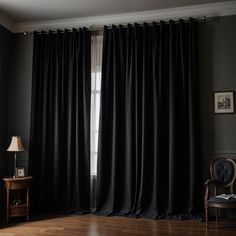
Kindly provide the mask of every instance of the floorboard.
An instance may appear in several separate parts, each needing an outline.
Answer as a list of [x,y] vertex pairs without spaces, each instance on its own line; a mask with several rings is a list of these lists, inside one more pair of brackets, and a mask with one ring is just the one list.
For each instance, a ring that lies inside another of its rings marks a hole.
[[215,235],[224,236],[235,236],[236,226],[236,221],[221,221],[217,224],[214,222],[210,222],[210,229],[206,230],[204,222],[192,221],[188,220],[184,221],[170,220],[157,220],[139,219],[120,217],[105,217],[90,215],[76,216],[78,215],[71,215],[69,216],[64,216],[46,219],[36,220],[32,220],[28,223],[24,222],[12,222],[7,224],[2,222],[0,225],[0,236],[42,236],[46,235],[51,236],[55,235],[58,236],[76,236],[80,235],[87,236],[136,236],[165,236],[169,235],[178,236],[184,236],[188,235],[197,236],[217,236]]

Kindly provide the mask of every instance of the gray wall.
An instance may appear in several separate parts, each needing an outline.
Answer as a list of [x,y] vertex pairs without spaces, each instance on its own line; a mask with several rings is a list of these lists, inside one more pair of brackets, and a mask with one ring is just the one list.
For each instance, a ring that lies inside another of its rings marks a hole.
[[[10,32],[0,25],[0,180],[3,176],[7,175],[6,165],[7,161],[7,155],[6,151],[8,143],[7,144],[8,120],[8,109],[7,102],[8,104],[7,95],[8,80],[10,76],[9,72],[10,70],[11,54],[12,56],[11,47],[11,38],[12,34]],[[2,195],[3,197],[2,190],[2,181],[0,181],[0,198],[0,203],[2,203]],[[2,212],[2,204],[0,204],[0,215]]]
[[[13,38],[12,49],[13,50],[12,67],[10,79],[8,83],[8,142],[9,144],[12,136],[17,135],[21,136],[23,144],[27,151],[17,154],[17,167],[25,167],[27,173],[28,159],[29,138],[30,132],[30,122],[31,100],[31,91],[32,69],[33,43],[33,35],[14,34]],[[13,168],[12,158],[8,158],[8,171],[13,173]]]
[[214,91],[227,90],[232,90],[236,91],[236,16],[230,16],[228,17],[223,17],[218,21],[205,23],[200,26],[199,35],[199,79],[200,101],[200,113],[201,135],[201,156],[203,171],[203,178],[209,176],[208,166],[211,160],[216,157],[223,156],[236,157],[236,114],[214,114],[213,99]]
[[5,167],[7,143],[7,135],[8,129],[7,131],[8,123],[8,107],[7,105],[8,101],[7,92],[8,82],[10,75],[9,70],[10,72],[10,65],[12,52],[11,49],[11,42],[12,34],[2,26],[0,24],[0,177],[5,175],[6,174]]

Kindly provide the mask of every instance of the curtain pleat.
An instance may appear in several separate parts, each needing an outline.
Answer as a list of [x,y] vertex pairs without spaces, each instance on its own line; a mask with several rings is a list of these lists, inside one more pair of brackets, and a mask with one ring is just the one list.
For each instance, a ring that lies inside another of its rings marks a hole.
[[100,120],[98,158],[97,214],[106,215],[120,215],[143,216],[154,218],[165,216],[187,215],[194,214],[197,209],[197,162],[197,102],[196,59],[196,31],[197,23],[191,19],[187,22],[181,20],[177,22],[171,21],[167,24],[165,22],[140,25],[136,24],[125,27],[120,26],[104,27]]
[[31,130],[30,137],[30,156],[29,171],[33,176],[32,196],[33,209],[37,212],[85,212],[89,211],[90,201],[90,125],[90,101],[91,79],[91,37],[90,32],[85,29],[65,31],[34,33],[33,67],[32,96]]

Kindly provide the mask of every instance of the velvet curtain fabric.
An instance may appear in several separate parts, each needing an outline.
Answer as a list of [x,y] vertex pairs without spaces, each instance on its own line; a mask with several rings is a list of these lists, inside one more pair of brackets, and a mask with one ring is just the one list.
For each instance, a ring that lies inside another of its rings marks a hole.
[[155,219],[162,216],[169,216],[191,214],[196,210],[197,195],[197,139],[196,52],[196,31],[197,23],[191,20],[187,22],[183,21],[164,23],[148,25],[132,25],[108,28],[104,27],[101,99],[100,126],[98,161],[97,214],[106,215],[120,215],[143,216]]
[[33,184],[32,188],[33,200],[33,209],[36,211],[49,212],[88,212],[90,205],[90,113],[91,67],[91,33],[85,29],[79,29],[72,32],[66,31],[34,33],[33,69],[32,96],[31,136],[30,137],[30,155],[29,171],[33,176]]

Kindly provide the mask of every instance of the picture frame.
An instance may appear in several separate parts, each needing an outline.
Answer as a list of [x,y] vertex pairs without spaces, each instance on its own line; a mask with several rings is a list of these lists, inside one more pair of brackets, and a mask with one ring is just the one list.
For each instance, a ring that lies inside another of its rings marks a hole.
[[18,168],[16,168],[16,177],[25,177],[25,169],[22,167]]
[[214,113],[217,114],[230,114],[235,113],[235,106],[234,102],[235,96],[234,91],[218,91],[214,92]]

